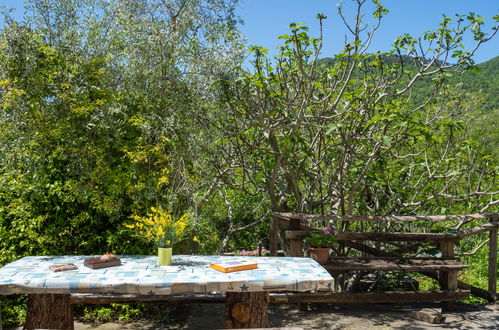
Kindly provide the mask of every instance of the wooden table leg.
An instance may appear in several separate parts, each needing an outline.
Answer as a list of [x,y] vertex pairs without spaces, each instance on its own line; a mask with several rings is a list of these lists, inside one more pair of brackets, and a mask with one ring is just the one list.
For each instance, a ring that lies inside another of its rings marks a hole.
[[268,292],[226,292],[225,309],[225,319],[224,326],[226,329],[237,328],[268,328],[268,316],[269,294]]
[[33,329],[74,329],[72,305],[70,303],[70,294],[28,294],[27,311],[27,315],[24,329],[30,330]]

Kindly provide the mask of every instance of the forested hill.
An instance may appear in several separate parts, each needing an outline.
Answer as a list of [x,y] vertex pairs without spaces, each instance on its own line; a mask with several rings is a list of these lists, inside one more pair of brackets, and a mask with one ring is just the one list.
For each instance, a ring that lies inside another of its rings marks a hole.
[[[463,90],[479,95],[482,99],[474,110],[490,110],[499,108],[499,56],[485,62],[478,64],[479,71],[467,71],[454,74],[449,81],[452,85],[459,87]],[[416,100],[421,101],[425,95],[430,92],[432,83],[432,79],[421,79],[415,84],[413,92],[424,95],[416,95]],[[383,57],[386,64],[393,64],[399,61],[398,57],[393,55],[387,55]],[[331,58],[324,58],[318,61],[325,66],[331,66],[335,64],[335,59]],[[407,69],[411,70],[415,68],[408,59],[404,56],[406,61]]]
[[[499,159],[499,149],[497,141],[499,141],[499,132],[495,126],[499,113],[499,56],[477,65],[478,70],[469,70],[461,72],[451,73],[447,76],[445,84],[449,87],[454,96],[459,95],[459,103],[448,103],[454,113],[453,119],[461,120],[465,123],[465,127],[470,137],[478,141],[483,148],[489,152],[494,158]],[[433,92],[434,77],[423,77],[413,85],[410,93],[411,101],[415,104],[423,104]],[[405,55],[401,57],[386,54],[382,56],[384,64],[397,66],[402,58],[405,72],[417,71],[413,59]],[[334,58],[324,58],[319,60],[319,65],[326,67],[333,67],[338,61]],[[369,65],[354,72],[354,76],[369,74]],[[403,85],[409,78],[405,77],[398,82]],[[365,59],[372,62],[377,57],[373,56]]]
[[480,70],[476,72],[467,71],[453,76],[451,82],[453,82],[468,94],[468,101],[469,105],[465,111],[465,118],[463,118],[467,123],[467,127],[472,137],[478,141],[497,160],[499,160],[499,130],[497,130],[496,124],[499,117],[499,56],[477,65]]
[[499,56],[477,65],[480,70],[479,72],[464,72],[452,78],[458,83],[462,83],[467,90],[471,92],[477,92],[481,94],[485,101],[481,110],[490,110],[499,108]]

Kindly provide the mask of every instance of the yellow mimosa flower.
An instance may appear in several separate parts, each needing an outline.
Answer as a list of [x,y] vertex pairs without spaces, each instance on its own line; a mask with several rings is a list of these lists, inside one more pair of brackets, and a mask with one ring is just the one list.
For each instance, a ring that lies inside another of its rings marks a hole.
[[187,212],[178,219],[176,221],[172,215],[160,207],[151,207],[151,213],[143,217],[136,215],[130,216],[136,223],[124,225],[130,229],[135,229],[139,235],[149,240],[155,241],[158,246],[162,246],[166,244],[168,246],[183,239],[187,233],[187,229],[189,225]]

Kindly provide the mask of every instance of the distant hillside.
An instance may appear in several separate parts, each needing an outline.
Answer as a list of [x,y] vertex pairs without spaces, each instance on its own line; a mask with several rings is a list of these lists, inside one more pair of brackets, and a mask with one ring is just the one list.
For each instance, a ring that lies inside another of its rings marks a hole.
[[[482,110],[499,109],[499,55],[491,60],[478,64],[479,72],[473,72],[469,71],[453,75],[449,82],[453,85],[458,86],[469,92],[474,92],[478,93],[485,99],[485,103],[476,106]],[[425,78],[418,81],[412,90],[417,94],[415,97],[415,102],[422,101],[427,94],[432,90],[432,83],[431,78]],[[319,60],[319,64],[328,67],[332,66],[337,61],[332,58],[324,58]],[[412,59],[404,55],[404,60],[407,70],[414,70],[416,66],[412,63]],[[392,55],[383,57],[386,64],[391,64],[398,63],[398,57]]]
[[[479,141],[481,146],[491,154],[495,159],[499,161],[499,131],[496,123],[499,122],[499,55],[491,60],[478,64],[479,72],[473,72],[469,71],[453,74],[447,81],[447,83],[463,93],[463,107],[456,112],[456,119],[463,120],[471,137]],[[433,84],[432,77],[424,77],[416,82],[413,87],[411,93],[411,99],[414,104],[423,104],[433,89]],[[326,67],[332,67],[337,61],[332,58],[319,59],[319,65]],[[411,58],[404,56],[405,70],[415,71],[416,67],[413,63]],[[385,56],[383,61],[387,64],[393,64],[398,63],[398,59],[394,56]],[[402,78],[401,85],[407,82],[407,76]],[[354,77],[358,75],[363,75],[359,72],[354,73]]]
[[499,131],[496,126],[499,121],[499,56],[487,61],[479,64],[480,72],[465,72],[454,77],[453,80],[468,92],[476,96],[478,101],[467,110],[465,122],[467,122],[467,127],[472,137],[480,142],[483,147],[499,162]]
[[[469,71],[455,74],[450,78],[449,83],[455,86],[459,87],[468,92],[473,92],[485,99],[483,103],[478,104],[475,110],[486,111],[486,110],[499,109],[499,55],[497,57],[477,65],[480,70],[479,72],[473,72]],[[415,103],[419,103],[423,102],[432,90],[432,81],[430,76],[417,81],[413,88],[413,93],[412,98]],[[413,72],[416,68],[410,57],[404,55],[405,69]],[[332,58],[324,58],[319,60],[319,65],[326,67],[330,67],[334,65],[336,60]],[[398,63],[398,57],[393,55],[385,55],[384,62],[388,64]]]
[[453,80],[457,83],[462,83],[465,88],[469,91],[480,93],[485,99],[485,103],[481,109],[484,110],[499,109],[499,55],[491,60],[478,64],[480,72],[465,72],[454,77]]

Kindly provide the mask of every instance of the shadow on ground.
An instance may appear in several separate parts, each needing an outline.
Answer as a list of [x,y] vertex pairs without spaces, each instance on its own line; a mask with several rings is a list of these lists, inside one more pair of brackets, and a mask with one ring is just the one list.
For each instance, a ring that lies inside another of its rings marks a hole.
[[[407,304],[403,305],[393,304],[351,304],[342,306],[329,304],[310,304],[309,310],[305,312],[299,311],[296,305],[274,305],[269,307],[269,319],[270,327],[300,327],[304,329],[385,329],[416,330],[429,329],[433,330],[442,329],[456,329],[460,330],[477,329],[499,329],[499,304],[475,305],[458,304],[456,310],[451,313],[444,313],[445,322],[441,324],[431,324],[416,320],[410,317],[410,312],[426,308],[440,309],[440,304]],[[145,321],[129,323],[109,323],[94,325],[75,322],[75,330],[94,330],[143,329],[147,330],[164,329],[185,329],[200,330],[223,329],[224,304],[190,304],[177,306],[175,313],[176,321],[168,324]]]
[[[499,305],[491,305],[481,306],[458,304],[455,312],[443,314],[447,318],[443,324],[431,324],[416,320],[410,317],[410,312],[426,308],[432,308],[440,311],[440,304],[416,304],[406,305],[384,304],[352,304],[340,306],[329,304],[310,304],[309,311],[303,312],[299,311],[296,305],[279,305],[271,306],[269,312],[269,322],[271,327],[300,327],[304,329],[400,329],[408,330],[429,329],[498,329],[499,321]],[[200,304],[192,306],[191,315],[182,329],[219,329],[223,327],[224,306],[220,304]]]

